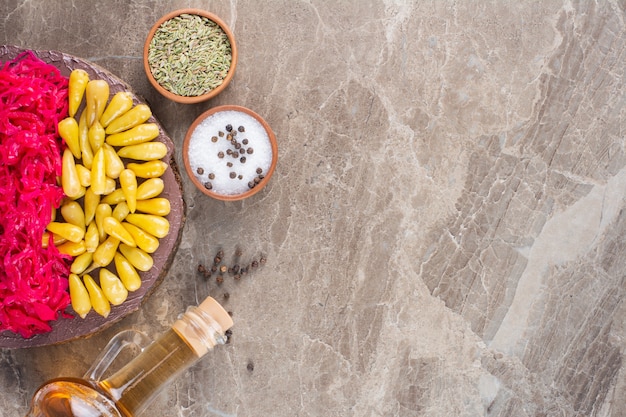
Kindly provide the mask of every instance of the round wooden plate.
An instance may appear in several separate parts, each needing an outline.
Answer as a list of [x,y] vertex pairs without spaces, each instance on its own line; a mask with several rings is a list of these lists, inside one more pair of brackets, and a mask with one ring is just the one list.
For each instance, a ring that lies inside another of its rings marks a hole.
[[[165,276],[172,262],[179,244],[185,219],[185,209],[179,172],[174,160],[174,144],[154,115],[149,121],[159,124],[160,134],[157,140],[166,144],[169,153],[162,159],[170,165],[162,177],[165,183],[165,188],[161,195],[170,201],[171,211],[167,218],[170,223],[169,235],[162,239],[156,252],[152,254],[154,265],[148,272],[140,272],[143,285],[136,291],[129,293],[128,299],[120,306],[112,306],[110,315],[105,319],[92,310],[84,320],[79,317],[71,318],[62,318],[51,322],[52,330],[47,333],[36,335],[26,340],[19,335],[8,331],[0,333],[0,348],[25,348],[57,344],[91,335],[110,326],[129,314],[139,309],[141,305],[158,286]],[[104,79],[110,84],[110,96],[120,91],[131,91],[136,105],[145,101],[133,93],[130,86],[103,68],[76,57],[57,51],[31,51],[41,59],[57,67],[65,77],[74,69],[79,68],[86,70],[91,79]],[[15,46],[0,46],[0,63],[12,60],[26,50]],[[73,315],[73,310],[69,306],[67,311]]]

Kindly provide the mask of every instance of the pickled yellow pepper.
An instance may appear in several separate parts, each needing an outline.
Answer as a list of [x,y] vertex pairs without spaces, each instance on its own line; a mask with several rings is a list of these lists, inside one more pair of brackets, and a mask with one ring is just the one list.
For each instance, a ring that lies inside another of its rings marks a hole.
[[66,148],[63,153],[62,160],[62,171],[61,182],[64,193],[70,198],[78,198],[85,192],[78,177],[78,173],[76,169],[75,160],[69,148]]
[[93,279],[90,275],[86,274],[83,277],[84,284],[89,294],[90,301],[93,308],[96,312],[105,318],[110,314],[110,304],[108,300],[104,294],[102,290]]
[[100,286],[105,296],[112,305],[120,305],[125,301],[128,295],[128,292],[119,277],[114,274],[109,270],[102,268],[99,275],[100,281]]
[[119,178],[121,187],[127,204],[131,213],[134,213],[136,209],[137,201],[136,197],[137,193],[137,182],[135,173],[129,169],[124,169],[120,174]]
[[81,151],[79,141],[79,129],[78,122],[72,117],[67,117],[59,122],[57,126],[58,131],[59,135],[65,142],[75,158],[80,160],[81,156]]
[[85,318],[91,309],[92,306],[89,293],[79,276],[72,272],[69,276],[69,289],[72,308],[81,318]]
[[100,118],[100,122],[102,126],[106,128],[111,122],[125,113],[131,109],[133,105],[133,98],[131,93],[126,91],[115,93],[111,99]]
[[69,78],[68,93],[69,115],[71,118],[75,115],[82,101],[89,79],[87,72],[81,69],[74,69],[70,74]]
[[90,80],[87,84],[85,91],[85,96],[86,104],[85,108],[88,126],[92,126],[95,122],[99,120],[105,109],[109,96],[109,84],[103,80]]
[[119,117],[112,121],[110,123],[106,128],[106,133],[110,135],[128,130],[145,122],[151,117],[152,113],[149,107],[145,104],[139,104]]

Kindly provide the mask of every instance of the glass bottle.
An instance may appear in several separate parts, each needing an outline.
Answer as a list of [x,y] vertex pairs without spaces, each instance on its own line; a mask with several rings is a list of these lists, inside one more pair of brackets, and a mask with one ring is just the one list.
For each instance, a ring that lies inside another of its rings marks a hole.
[[[215,346],[226,342],[225,332],[233,325],[232,319],[219,303],[209,297],[196,307],[189,307],[185,313],[181,315],[171,328],[152,343],[144,334],[133,330],[124,331],[114,336],[83,378],[59,378],[47,382],[38,389],[33,398],[27,417],[135,417],[141,414],[156,396],[173,380],[196,362]],[[134,345],[142,349],[139,354],[110,377],[100,380],[103,374],[122,349]]]

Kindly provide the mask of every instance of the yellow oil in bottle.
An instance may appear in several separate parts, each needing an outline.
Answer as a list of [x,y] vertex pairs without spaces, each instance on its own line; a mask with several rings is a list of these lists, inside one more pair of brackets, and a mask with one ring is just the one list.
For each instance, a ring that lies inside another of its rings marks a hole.
[[112,397],[120,410],[128,416],[138,415],[162,387],[166,386],[169,381],[177,376],[200,358],[196,354],[174,330],[170,329],[163,336],[146,348],[142,354],[130,362],[114,375],[100,383],[100,387]]

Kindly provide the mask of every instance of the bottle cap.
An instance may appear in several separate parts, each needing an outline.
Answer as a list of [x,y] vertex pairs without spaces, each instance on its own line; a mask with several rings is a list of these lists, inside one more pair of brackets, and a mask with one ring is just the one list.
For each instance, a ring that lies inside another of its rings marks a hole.
[[[198,357],[201,357],[214,347],[216,343],[213,332],[219,332],[223,335],[233,324],[233,320],[230,316],[218,302],[211,297],[207,297],[198,307],[188,309],[184,315],[173,324],[172,328],[194,351]],[[213,328],[210,323],[212,322],[218,325],[219,329]]]
[[224,332],[229,329],[233,326],[233,321],[231,317],[228,313],[216,300],[211,297],[207,297],[199,306],[199,308],[211,316],[220,326]]

